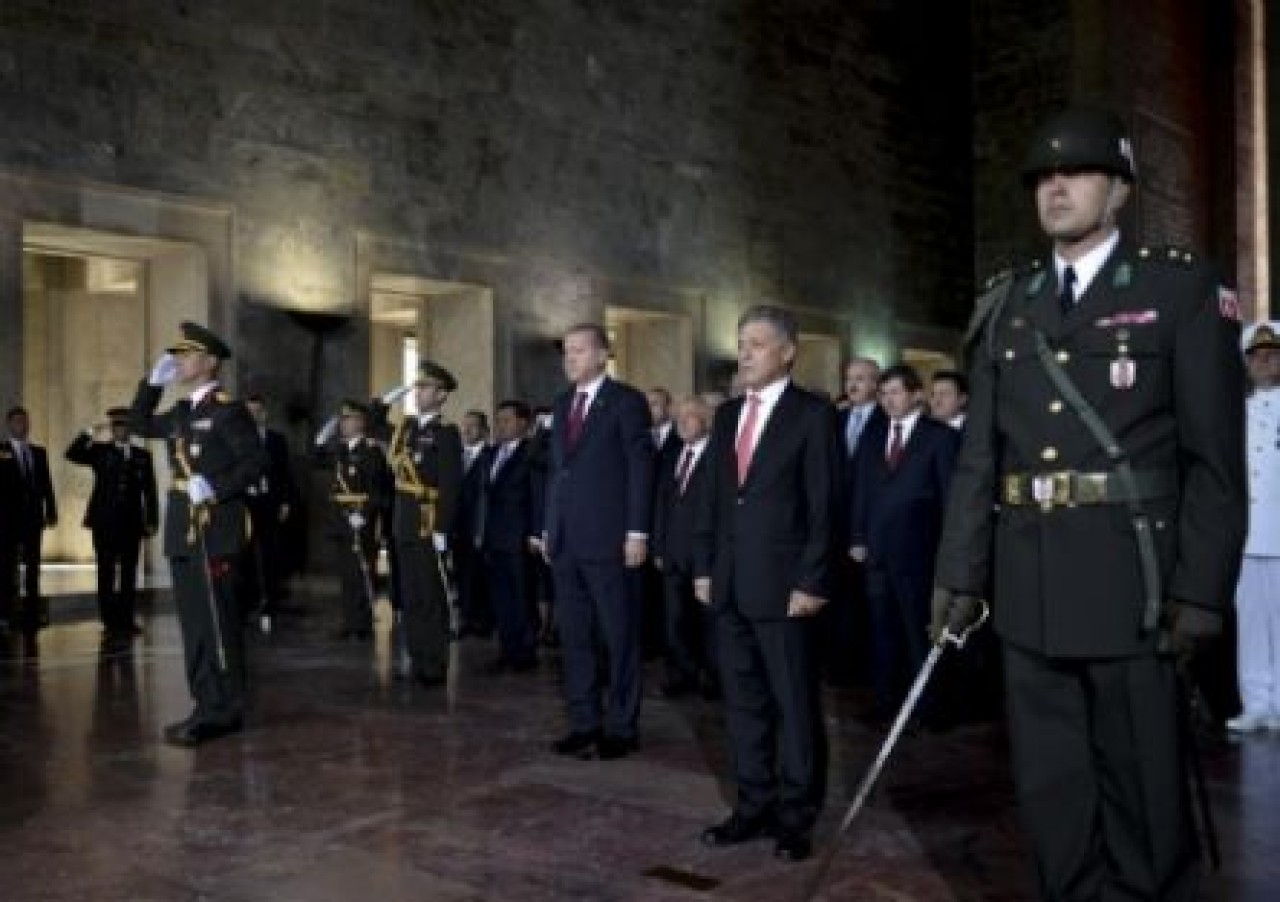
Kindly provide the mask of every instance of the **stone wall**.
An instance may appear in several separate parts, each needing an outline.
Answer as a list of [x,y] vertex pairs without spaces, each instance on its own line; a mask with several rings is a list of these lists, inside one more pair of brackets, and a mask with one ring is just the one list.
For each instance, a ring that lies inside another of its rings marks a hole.
[[[486,285],[492,289],[496,320],[495,393],[545,399],[561,383],[551,340],[560,329],[618,302],[692,317],[701,385],[739,308],[764,296],[804,305],[853,346],[891,350],[899,324],[960,324],[971,285],[967,10],[965,5],[823,0],[787,6],[762,0],[655,0],[643,4],[583,0],[327,0],[119,0],[7,0],[0,8],[0,169],[196,199],[231,209],[235,307],[210,312],[233,333],[240,386],[275,396],[298,418],[310,412],[312,338],[286,311],[303,309],[351,317],[355,325],[332,337],[318,404],[368,389],[366,246],[390,247],[405,275]],[[0,279],[0,308],[18,304],[18,284]]]

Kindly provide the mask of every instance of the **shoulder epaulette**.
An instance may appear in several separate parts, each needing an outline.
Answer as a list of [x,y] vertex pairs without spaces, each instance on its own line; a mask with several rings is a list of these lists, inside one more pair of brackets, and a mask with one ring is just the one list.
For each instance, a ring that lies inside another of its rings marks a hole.
[[1164,263],[1183,266],[1189,266],[1197,262],[1197,255],[1188,249],[1172,245],[1163,246],[1141,246],[1138,250],[1137,255],[1141,261],[1160,263]]
[[976,300],[973,312],[966,328],[963,342],[965,346],[969,345],[1008,296],[1013,283],[1019,274],[1017,269],[1010,267],[1000,271],[986,280],[983,291]]

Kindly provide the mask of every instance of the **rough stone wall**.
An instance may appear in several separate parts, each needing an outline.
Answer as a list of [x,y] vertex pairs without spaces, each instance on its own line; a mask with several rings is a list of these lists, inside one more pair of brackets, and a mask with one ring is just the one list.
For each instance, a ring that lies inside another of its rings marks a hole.
[[[697,317],[701,381],[726,321],[764,294],[819,311],[856,343],[864,328],[891,340],[898,322],[959,323],[953,300],[968,293],[971,281],[968,95],[966,5],[820,0],[784,5],[763,0],[654,0],[640,4],[590,0],[81,0],[6,0],[0,7],[0,166],[211,200],[233,208],[238,308],[218,315],[235,326],[241,382],[279,397],[309,395],[310,337],[281,311],[301,308],[362,316],[358,234],[402,244],[427,278],[481,278],[493,288],[497,319],[497,392],[545,398],[559,383],[549,338],[616,297]],[[367,324],[335,336],[322,403],[363,387],[367,366]],[[925,9],[935,24],[919,27]]]
[[979,276],[1043,250],[1028,195],[1019,186],[1017,174],[1030,132],[1047,113],[1073,102],[1111,107],[1126,120],[1134,140],[1141,186],[1121,220],[1122,228],[1138,241],[1153,244],[1175,243],[1212,255],[1229,275],[1235,270],[1236,232],[1236,108],[1241,96],[1234,79],[1234,4],[1202,0],[1154,0],[1142,3],[1110,3],[1105,0],[990,0],[973,4],[975,105],[976,269]]

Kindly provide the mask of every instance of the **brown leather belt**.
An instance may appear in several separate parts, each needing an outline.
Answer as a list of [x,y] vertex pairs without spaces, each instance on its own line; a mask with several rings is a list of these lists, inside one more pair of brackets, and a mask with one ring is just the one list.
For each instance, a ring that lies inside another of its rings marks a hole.
[[1138,498],[1128,499],[1121,479],[1115,473],[1062,471],[1043,473],[1019,473],[1005,474],[1002,478],[1001,503],[1008,507],[1037,506],[1046,511],[1061,507],[1126,503],[1130,500],[1145,501],[1175,495],[1178,487],[1176,470],[1134,470]]

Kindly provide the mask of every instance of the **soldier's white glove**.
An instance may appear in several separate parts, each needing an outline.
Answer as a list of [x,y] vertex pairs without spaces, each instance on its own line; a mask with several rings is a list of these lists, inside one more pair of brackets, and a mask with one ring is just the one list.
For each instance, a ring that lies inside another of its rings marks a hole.
[[364,517],[359,512],[353,512],[348,515],[348,522],[353,530],[359,530],[365,525],[366,521]]
[[411,384],[407,384],[390,389],[382,395],[380,400],[384,405],[391,406],[399,401],[412,390],[413,386]]
[[173,354],[166,352],[157,360],[148,377],[148,383],[154,387],[164,387],[175,380],[179,372],[179,362]]
[[448,538],[444,533],[435,532],[432,537],[434,549],[439,553],[445,553],[448,549]]
[[187,486],[188,495],[192,505],[200,505],[214,499],[215,493],[210,483],[202,475],[196,474],[189,478]]
[[339,417],[335,414],[327,420],[315,436],[315,445],[320,446],[325,446],[330,442],[337,431],[339,422]]

